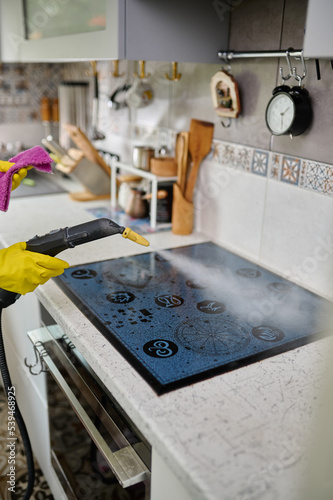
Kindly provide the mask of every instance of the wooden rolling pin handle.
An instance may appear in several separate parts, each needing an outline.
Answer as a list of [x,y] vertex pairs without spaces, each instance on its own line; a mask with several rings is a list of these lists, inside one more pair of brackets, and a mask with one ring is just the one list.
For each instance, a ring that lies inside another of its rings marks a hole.
[[[167,197],[168,196],[168,192],[164,190],[158,190],[157,193],[157,199],[163,199]],[[142,199],[148,200],[152,199],[153,196],[152,193],[145,194],[147,195],[142,196]]]

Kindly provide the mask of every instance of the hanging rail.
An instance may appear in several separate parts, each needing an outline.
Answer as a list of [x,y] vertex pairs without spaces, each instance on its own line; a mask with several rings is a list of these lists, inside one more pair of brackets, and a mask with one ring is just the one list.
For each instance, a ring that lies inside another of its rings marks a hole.
[[227,51],[218,51],[218,57],[224,61],[229,62],[234,59],[249,58],[273,58],[286,57],[286,54],[289,54],[290,57],[299,58],[303,57],[303,50],[288,49],[284,51],[283,50],[275,51],[252,51],[247,52]]

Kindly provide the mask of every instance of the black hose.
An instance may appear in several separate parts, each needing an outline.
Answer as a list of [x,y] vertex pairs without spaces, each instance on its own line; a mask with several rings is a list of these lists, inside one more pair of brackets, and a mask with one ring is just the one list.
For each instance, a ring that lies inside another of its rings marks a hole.
[[[28,470],[28,484],[23,500],[29,500],[33,492],[35,477],[35,471],[33,455],[31,445],[25,423],[19,409],[16,400],[15,402],[15,419],[19,428],[24,446]],[[2,308],[0,308],[0,368],[5,391],[8,399],[8,394],[9,390],[12,386],[12,384],[8,368],[5,352],[2,330]]]

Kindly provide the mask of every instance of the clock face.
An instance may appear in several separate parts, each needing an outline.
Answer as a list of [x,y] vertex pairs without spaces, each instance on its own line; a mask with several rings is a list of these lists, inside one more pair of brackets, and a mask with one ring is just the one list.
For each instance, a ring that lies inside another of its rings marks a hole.
[[274,96],[269,103],[266,112],[266,120],[269,130],[275,135],[282,135],[288,132],[288,130],[291,126],[294,120],[295,114],[295,106],[293,101],[289,94],[283,92]]

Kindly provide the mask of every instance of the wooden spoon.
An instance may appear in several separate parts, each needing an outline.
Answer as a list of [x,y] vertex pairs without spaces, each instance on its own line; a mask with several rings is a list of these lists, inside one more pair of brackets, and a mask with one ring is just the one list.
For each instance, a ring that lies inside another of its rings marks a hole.
[[189,158],[188,150],[189,144],[189,132],[183,132],[179,133],[183,139],[183,149],[181,177],[180,187],[183,194],[184,194],[185,190],[186,181],[188,172]]
[[192,158],[192,166],[186,185],[185,194],[185,198],[188,202],[192,202],[194,189],[200,165],[203,158],[209,154],[213,137],[214,127],[214,123],[193,119],[192,119],[190,124],[189,143],[189,152]]
[[189,132],[180,132],[177,136],[176,140],[175,153],[177,165],[177,182],[179,186],[182,193],[184,194],[186,181],[188,160],[188,142]]

